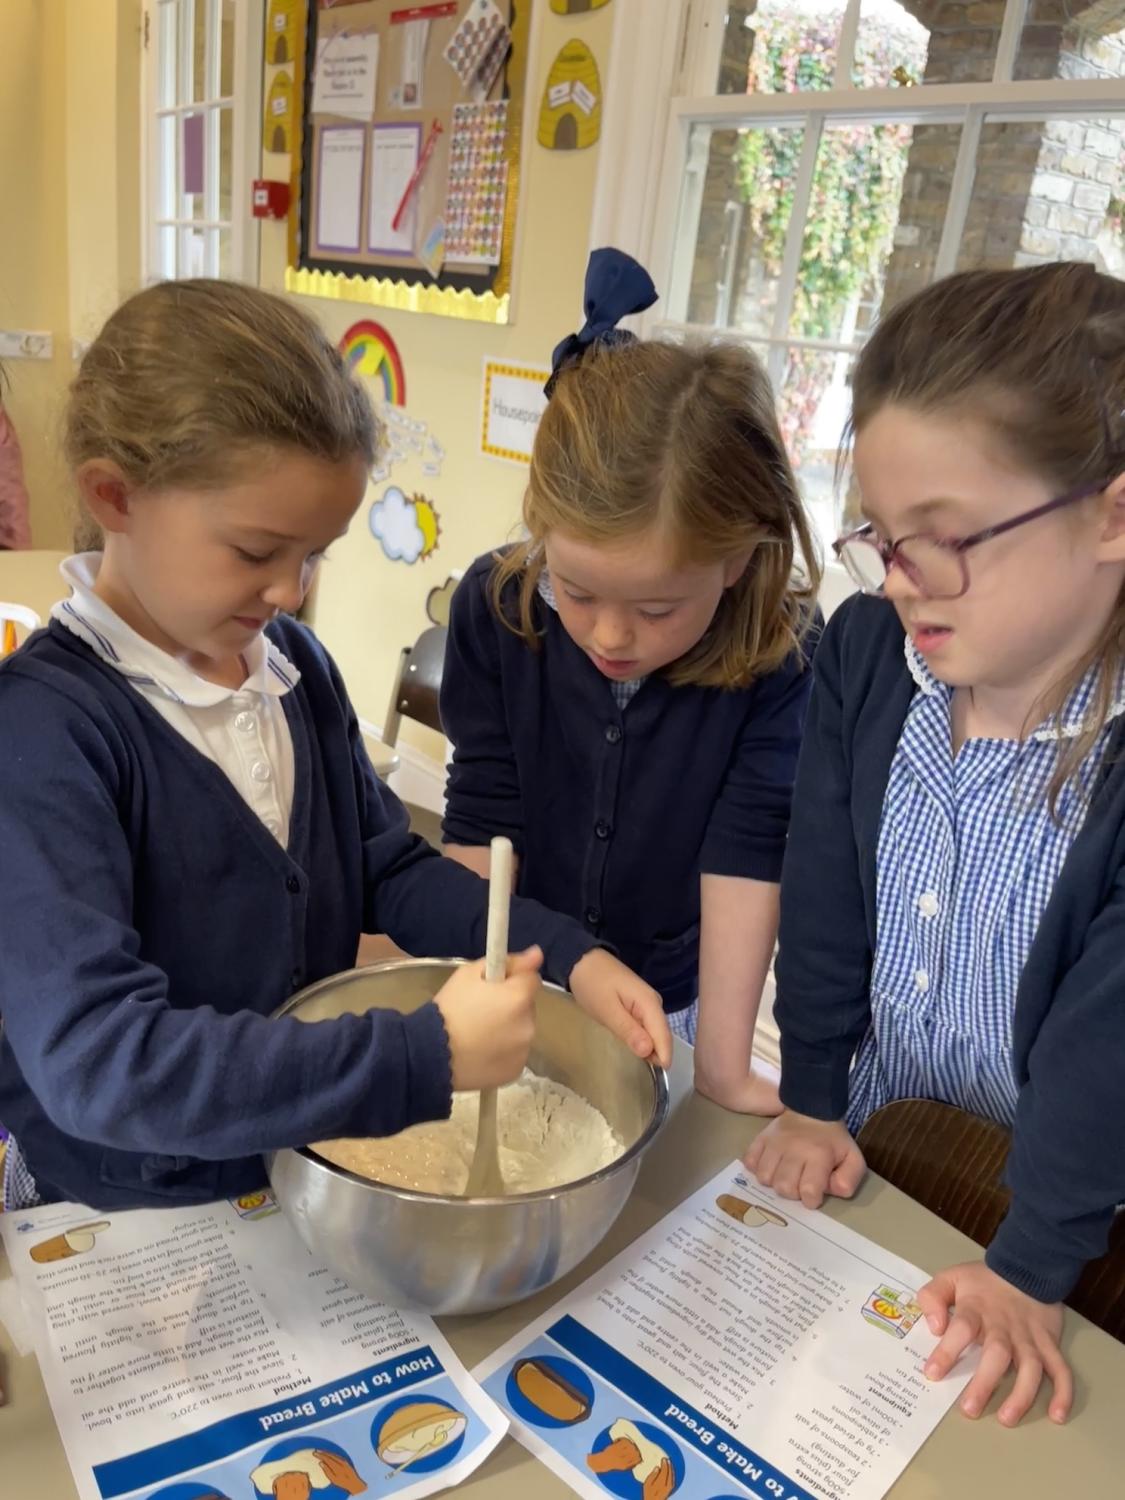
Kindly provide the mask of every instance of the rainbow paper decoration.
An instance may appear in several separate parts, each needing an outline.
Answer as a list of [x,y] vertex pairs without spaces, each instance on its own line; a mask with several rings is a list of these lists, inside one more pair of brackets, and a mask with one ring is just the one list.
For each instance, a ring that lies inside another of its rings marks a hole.
[[367,376],[381,382],[384,403],[401,407],[406,404],[406,383],[402,360],[394,340],[380,324],[368,319],[354,323],[343,335],[338,346],[349,368],[356,374]]

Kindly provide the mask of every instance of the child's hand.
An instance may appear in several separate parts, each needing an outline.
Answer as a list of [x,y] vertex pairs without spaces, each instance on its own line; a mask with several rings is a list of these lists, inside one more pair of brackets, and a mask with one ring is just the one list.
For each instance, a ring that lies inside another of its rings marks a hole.
[[500,984],[485,981],[483,962],[460,966],[435,997],[446,1027],[450,1048],[453,1090],[474,1090],[499,1087],[517,1078],[527,1062],[535,1028],[534,1002],[540,986],[541,949],[534,947],[521,954],[508,957],[507,978]]
[[1017,1425],[1033,1403],[1045,1374],[1055,1387],[1048,1414],[1055,1423],[1064,1422],[1073,1401],[1073,1376],[1058,1346],[1064,1319],[1062,1304],[1041,1304],[979,1262],[959,1265],[939,1274],[916,1294],[932,1333],[944,1335],[925,1367],[926,1377],[936,1380],[946,1376],[969,1345],[981,1345],[980,1365],[960,1400],[962,1412],[973,1419],[981,1414],[1009,1367],[1015,1370],[1014,1388],[999,1408],[998,1421],[1007,1426]]
[[783,1110],[778,1091],[778,1078],[775,1070],[752,1065],[750,1074],[729,1080],[712,1079],[700,1072],[698,1048],[696,1058],[695,1085],[697,1092],[729,1111],[760,1116],[776,1116]]
[[647,1058],[654,1055],[661,1066],[669,1066],[672,1055],[672,1039],[660,995],[605,949],[595,949],[585,954],[570,972],[569,989],[582,1009],[623,1041],[638,1057]]
[[744,1156],[745,1163],[763,1185],[772,1187],[780,1196],[800,1200],[805,1207],[813,1209],[820,1207],[826,1194],[847,1198],[853,1195],[862,1181],[867,1167],[862,1154],[842,1122],[822,1121],[786,1110],[760,1133]]

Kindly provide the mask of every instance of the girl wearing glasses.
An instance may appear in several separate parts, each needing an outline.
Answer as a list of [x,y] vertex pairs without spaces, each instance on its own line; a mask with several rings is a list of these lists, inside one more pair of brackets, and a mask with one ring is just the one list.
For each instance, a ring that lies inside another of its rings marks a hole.
[[747,1160],[763,1182],[814,1207],[826,1193],[851,1196],[865,1169],[853,1137],[874,1109],[902,1097],[936,1098],[1012,1127],[1011,1206],[983,1262],[939,1274],[918,1296],[932,1329],[943,1336],[926,1372],[938,1379],[974,1341],[984,1349],[961,1403],[976,1417],[1010,1366],[1016,1380],[998,1415],[1012,1425],[1029,1410],[1045,1373],[1054,1386],[1049,1415],[1061,1423],[1072,1405],[1072,1377],[1059,1349],[1063,1303],[1087,1262],[1103,1253],[1116,1204],[1125,1199],[1125,758],[1125,286],[1087,265],[1066,262],[1027,270],[965,273],[936,284],[888,313],[858,360],[854,383],[854,469],[865,523],[837,542],[837,553],[862,591],[833,617],[819,649],[783,880],[776,1016],[782,1033],[784,1113],[758,1138]]

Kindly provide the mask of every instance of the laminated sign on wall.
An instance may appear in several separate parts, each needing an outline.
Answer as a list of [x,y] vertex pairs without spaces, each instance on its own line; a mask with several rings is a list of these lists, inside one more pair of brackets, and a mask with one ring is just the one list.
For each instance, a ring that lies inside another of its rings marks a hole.
[[547,401],[543,389],[551,374],[547,369],[486,359],[484,363],[482,401],[481,451],[488,456],[518,463],[529,463],[536,431]]

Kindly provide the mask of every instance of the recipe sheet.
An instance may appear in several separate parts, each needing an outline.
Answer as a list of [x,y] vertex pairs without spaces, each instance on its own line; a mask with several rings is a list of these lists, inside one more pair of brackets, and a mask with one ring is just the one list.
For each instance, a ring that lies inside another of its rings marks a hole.
[[514,1435],[579,1494],[591,1500],[668,1500],[730,1500],[747,1494],[766,1500],[880,1500],[962,1391],[972,1370],[968,1363],[940,1384],[925,1380],[921,1367],[937,1342],[921,1318],[914,1296],[928,1275],[822,1214],[775,1196],[736,1164],[726,1169],[544,1316],[472,1372],[512,1419]]
[[343,1500],[357,1495],[421,1497],[459,1482],[480,1464],[506,1431],[506,1419],[468,1376],[429,1317],[396,1311],[351,1289],[310,1255],[266,1192],[187,1209],[98,1213],[70,1203],[0,1215],[0,1232],[25,1306],[47,1390],[81,1500]]

